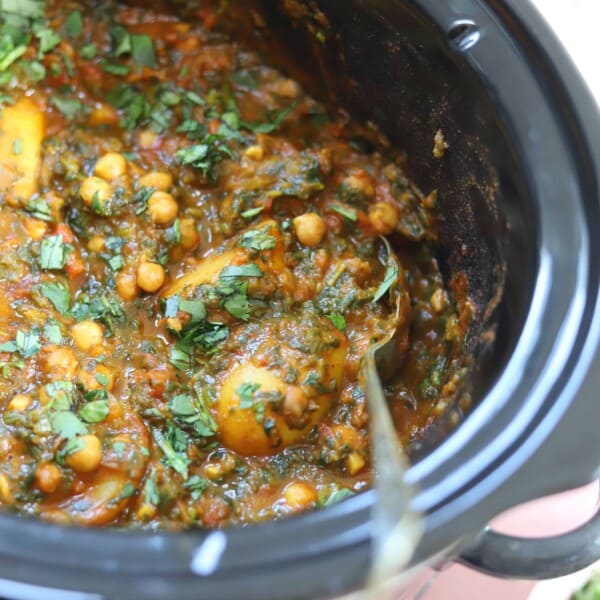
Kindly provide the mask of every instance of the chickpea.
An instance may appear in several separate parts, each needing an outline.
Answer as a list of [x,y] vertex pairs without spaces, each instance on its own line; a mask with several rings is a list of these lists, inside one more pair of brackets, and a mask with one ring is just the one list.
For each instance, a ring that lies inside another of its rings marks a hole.
[[37,468],[34,475],[37,488],[41,491],[48,494],[53,493],[57,490],[62,480],[62,475],[59,467],[52,463],[42,463]]
[[295,482],[288,486],[285,491],[284,496],[286,502],[291,508],[300,509],[307,508],[317,502],[318,496],[315,488],[312,486],[304,482]]
[[140,187],[153,188],[159,191],[166,192],[173,186],[173,178],[171,174],[166,172],[153,171],[141,177],[138,182]]
[[298,239],[303,245],[311,247],[317,246],[322,240],[326,232],[326,226],[324,221],[317,213],[306,213],[295,218],[293,221],[295,232]]
[[51,210],[53,216],[58,219],[60,216],[60,212],[65,204],[65,200],[54,192],[50,192],[45,196],[48,204]]
[[350,475],[355,475],[363,469],[365,465],[365,461],[363,457],[357,452],[352,452],[347,456],[345,461],[347,470]]
[[66,457],[66,464],[75,471],[82,473],[92,472],[98,468],[100,464],[102,456],[102,452],[101,443],[98,437],[92,434],[87,434],[77,438],[78,444],[78,448]]
[[11,400],[7,406],[7,410],[21,412],[26,410],[30,406],[32,402],[32,398],[30,396],[23,394],[16,394]]
[[71,335],[77,347],[83,351],[87,351],[102,344],[104,332],[102,326],[91,320],[87,320],[76,324],[71,328]]
[[308,400],[302,389],[298,386],[290,385],[287,390],[283,403],[283,407],[284,413],[296,418],[302,417],[308,407]]
[[363,195],[369,198],[374,197],[375,191],[371,177],[367,172],[361,169],[357,169],[350,174],[347,178],[345,178],[342,185],[351,193]]
[[156,133],[151,130],[145,130],[140,132],[138,140],[140,147],[145,150],[153,148],[154,145],[158,137]]
[[97,253],[101,252],[104,247],[105,243],[105,238],[99,235],[94,235],[90,240],[87,245],[88,250]]
[[274,89],[275,93],[281,96],[286,98],[293,99],[297,97],[300,93],[300,87],[298,83],[291,79],[285,79],[280,81],[276,84]]
[[163,267],[157,263],[149,262],[142,262],[137,269],[137,285],[143,290],[149,293],[153,293],[159,290],[165,282],[165,273]]
[[156,515],[157,509],[154,505],[147,502],[144,502],[137,511],[136,515],[139,520],[146,522],[152,519]]
[[28,217],[23,220],[23,225],[29,236],[33,240],[40,240],[46,233],[48,229],[48,224],[41,220],[29,217]]
[[442,288],[438,288],[432,295],[430,299],[430,303],[432,307],[438,314],[443,312],[446,300],[446,293]]
[[139,294],[139,290],[136,279],[136,276],[134,272],[129,270],[119,272],[116,278],[116,289],[121,298],[126,301],[130,301],[136,298]]
[[181,244],[184,248],[188,249],[192,249],[197,245],[198,241],[198,233],[197,233],[195,220],[192,218],[181,218],[179,222],[181,237]]
[[217,480],[231,472],[235,468],[236,464],[235,458],[231,454],[227,454],[220,458],[215,462],[211,462],[204,466],[204,473],[210,480]]
[[79,192],[82,199],[87,206],[98,205],[97,207],[101,210],[106,208],[112,197],[113,191],[111,185],[104,180],[98,177],[92,176],[83,180]]
[[259,161],[263,160],[264,156],[264,148],[259,145],[254,145],[247,148],[244,153],[246,157],[250,159],[255,161]]
[[41,367],[44,373],[48,374],[53,381],[64,379],[69,380],[73,378],[78,366],[78,361],[73,350],[70,348],[55,346],[46,346],[42,351],[42,356]]
[[151,196],[148,202],[148,212],[153,222],[159,225],[166,225],[172,222],[177,216],[179,207],[174,197],[169,193],[160,191],[156,191]]
[[397,209],[394,205],[383,202],[380,202],[373,205],[369,210],[369,219],[376,232],[381,235],[388,235],[394,231],[398,224],[399,218]]
[[77,377],[78,382],[82,385],[85,390],[92,390],[105,389],[109,391],[113,391],[115,384],[115,372],[103,364],[96,364],[91,368],[88,364],[87,369],[84,365],[78,370]]
[[104,155],[97,161],[94,172],[98,176],[107,181],[111,181],[125,174],[127,169],[127,164],[125,159],[121,154],[112,152]]

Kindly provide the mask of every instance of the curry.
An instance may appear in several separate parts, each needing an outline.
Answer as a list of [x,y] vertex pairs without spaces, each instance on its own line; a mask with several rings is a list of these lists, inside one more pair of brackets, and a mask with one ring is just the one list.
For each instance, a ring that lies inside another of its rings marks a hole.
[[268,65],[260,55],[221,31],[219,10],[202,5],[190,19],[136,5],[25,1],[3,4],[0,50],[0,505],[6,510],[59,523],[153,528],[216,527],[259,522],[338,502],[371,486],[368,416],[358,371],[367,348],[397,328],[403,335],[397,375],[385,387],[401,440],[409,447],[443,413],[465,374],[459,355],[472,313],[460,277],[444,284],[436,259],[436,194],[423,195],[406,176],[399,160],[383,144],[374,149],[363,141],[382,137],[309,96],[296,81]]

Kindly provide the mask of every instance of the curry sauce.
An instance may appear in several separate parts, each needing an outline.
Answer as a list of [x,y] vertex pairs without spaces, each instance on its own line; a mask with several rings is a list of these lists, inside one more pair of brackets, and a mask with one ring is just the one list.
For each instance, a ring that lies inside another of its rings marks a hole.
[[9,510],[61,523],[159,528],[212,527],[258,522],[337,502],[371,486],[368,416],[358,370],[367,348],[396,329],[404,331],[406,351],[398,359],[398,374],[385,388],[401,439],[408,446],[440,415],[464,373],[456,359],[469,323],[469,305],[444,284],[435,257],[435,192],[424,197],[387,150],[367,151],[361,137],[370,134],[342,111],[333,111],[305,93],[300,85],[220,29],[218,9],[202,7],[184,21],[170,13],[117,3],[42,2],[28,0],[3,13],[0,44],[0,505]]

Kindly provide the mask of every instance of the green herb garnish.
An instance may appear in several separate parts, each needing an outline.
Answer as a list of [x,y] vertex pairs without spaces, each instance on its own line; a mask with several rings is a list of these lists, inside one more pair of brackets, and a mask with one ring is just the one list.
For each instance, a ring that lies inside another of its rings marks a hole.
[[67,439],[73,438],[78,435],[86,434],[88,430],[75,414],[69,411],[58,411],[50,413],[50,422],[53,433]]
[[46,238],[42,241],[39,259],[40,267],[45,270],[59,270],[63,268],[72,249],[70,245],[65,244],[61,235],[54,235]]
[[65,21],[65,31],[68,37],[73,38],[77,38],[82,32],[83,26],[83,22],[82,15],[78,10],[71,12]]
[[78,414],[80,419],[88,423],[97,423],[102,421],[109,415],[109,405],[107,400],[101,399],[103,400],[96,400],[89,402],[82,407]]
[[384,279],[378,288],[373,298],[373,302],[379,301],[394,285],[398,279],[399,271],[399,267],[397,262],[392,253],[391,247],[385,238],[382,238],[385,244],[388,254],[386,271]]
[[346,330],[346,320],[343,315],[339,314],[331,314],[327,317],[337,329],[342,332]]
[[54,283],[44,282],[40,286],[40,293],[51,302],[60,313],[64,315],[68,313],[71,303],[71,294],[70,290],[66,284],[59,282]]

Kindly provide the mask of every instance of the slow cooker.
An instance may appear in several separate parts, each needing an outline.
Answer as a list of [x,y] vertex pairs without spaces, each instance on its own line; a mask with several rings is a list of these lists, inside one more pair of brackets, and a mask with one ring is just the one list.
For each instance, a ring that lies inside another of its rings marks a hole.
[[[440,260],[447,272],[466,270],[470,283],[469,292],[479,310],[472,352],[477,365],[471,388],[472,408],[451,407],[446,420],[414,450],[406,479],[417,490],[411,506],[424,517],[424,533],[409,566],[458,559],[492,574],[525,578],[546,578],[574,571],[600,558],[600,513],[575,532],[543,540],[526,540],[499,534],[485,527],[496,514],[522,502],[593,481],[600,466],[600,401],[600,309],[599,305],[600,251],[600,122],[598,109],[568,57],[534,8],[525,0],[306,0],[307,15],[297,20],[283,1],[242,2],[249,16],[232,24],[253,44],[269,44],[271,61],[283,60],[316,96],[339,103],[360,120],[375,122],[396,146],[407,152],[409,173],[424,190],[437,189],[442,209]],[[328,598],[364,588],[372,556],[372,509],[376,492],[369,491],[326,509],[268,524],[208,532],[163,533],[67,528],[4,514],[0,516],[0,578],[17,583],[10,595],[50,597],[51,589],[78,591],[86,598],[198,598],[230,600]],[[442,160],[432,155],[433,137],[441,129],[450,148]],[[253,11],[261,11],[261,19],[251,19]]]

